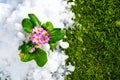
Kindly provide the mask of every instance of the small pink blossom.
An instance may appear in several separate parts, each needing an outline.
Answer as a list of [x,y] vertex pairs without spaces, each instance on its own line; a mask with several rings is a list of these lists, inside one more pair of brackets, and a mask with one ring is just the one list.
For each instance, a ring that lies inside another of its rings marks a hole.
[[40,42],[41,36],[40,34],[34,34],[32,37],[32,41],[34,44],[38,44]]
[[35,47],[34,48],[30,50],[30,53],[34,52],[35,48],[41,48],[44,44],[48,43],[50,39],[50,35],[48,31],[45,30],[39,26],[36,26],[36,27],[32,29],[32,34],[31,34],[28,36],[30,40],[31,40],[34,45],[35,43]]
[[45,30],[39,26],[37,26],[32,29],[32,33],[41,33],[43,31],[41,30]]
[[45,30],[43,30],[42,33],[43,36],[49,36],[49,33]]
[[28,52],[33,53],[35,51],[35,47],[34,47]]
[[28,40],[31,40],[32,38],[32,34],[29,34],[27,37]]
[[43,44],[44,44],[48,43],[50,38],[48,37],[42,36],[41,40],[39,41]]

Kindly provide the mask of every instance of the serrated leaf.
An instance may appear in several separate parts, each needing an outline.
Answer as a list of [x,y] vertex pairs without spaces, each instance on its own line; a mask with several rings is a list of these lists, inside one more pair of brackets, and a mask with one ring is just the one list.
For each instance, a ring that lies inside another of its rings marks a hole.
[[50,41],[48,42],[52,43],[55,43],[60,40],[64,38],[64,31],[58,28],[54,29],[50,32]]
[[29,17],[34,26],[40,26],[41,24],[41,23],[37,17],[36,18],[35,14],[28,14]]
[[31,19],[26,18],[24,20],[23,18],[22,24],[24,31],[27,31],[25,32],[30,33],[33,27],[33,25],[30,20]]
[[46,63],[48,61],[46,52],[41,49],[37,49],[33,54],[35,54],[35,58],[34,59],[36,62],[38,66],[43,67]]
[[49,22],[47,22],[43,24],[42,25],[43,28],[49,31],[52,31],[54,27],[52,23],[48,21]]
[[52,51],[56,48],[57,44],[57,42],[55,43],[50,43],[50,48]]

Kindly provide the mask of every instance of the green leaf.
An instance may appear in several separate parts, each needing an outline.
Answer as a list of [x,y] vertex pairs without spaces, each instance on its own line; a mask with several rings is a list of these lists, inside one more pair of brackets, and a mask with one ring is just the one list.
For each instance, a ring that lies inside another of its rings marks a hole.
[[50,43],[50,48],[52,51],[56,48],[57,44],[57,42],[55,43]]
[[116,23],[117,26],[120,26],[120,20],[117,20]]
[[64,31],[58,28],[54,29],[50,32],[50,41],[48,42],[52,43],[55,43],[60,40],[64,38]]
[[40,26],[41,24],[41,23],[37,17],[36,18],[35,14],[28,14],[29,17],[34,26]]
[[45,51],[41,49],[37,49],[33,54],[35,54],[35,58],[34,59],[36,62],[38,66],[43,67],[46,63],[48,61],[46,52]]
[[22,53],[28,53],[34,46],[31,42],[25,43],[25,42],[19,47],[19,51],[20,49]]
[[48,21],[49,22],[47,22],[43,24],[42,25],[43,28],[49,31],[52,31],[54,27],[52,23]]
[[35,46],[30,42],[26,43],[24,42],[19,48],[19,50],[21,50],[20,54],[19,54],[21,61],[26,62],[30,61],[34,59],[36,61],[37,65],[41,67],[45,65],[48,60],[47,61],[47,56],[46,52],[41,49],[36,49],[36,51],[32,53],[29,53],[29,51]]
[[33,25],[30,20],[31,19],[26,18],[24,20],[23,18],[22,24],[24,31],[27,31],[25,32],[30,33],[33,27]]
[[26,62],[30,61],[30,60],[34,59],[34,54],[28,52],[33,48],[34,45],[31,44],[31,42],[25,43],[25,42],[19,47],[19,51],[20,49],[21,51],[19,55],[21,59],[21,61]]
[[31,53],[21,53],[19,54],[21,61],[26,62],[33,60],[35,55]]

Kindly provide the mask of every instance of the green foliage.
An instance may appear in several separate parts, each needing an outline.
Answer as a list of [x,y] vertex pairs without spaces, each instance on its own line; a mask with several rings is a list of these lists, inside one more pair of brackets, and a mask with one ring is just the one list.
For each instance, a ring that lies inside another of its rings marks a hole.
[[[42,27],[50,32],[50,49],[53,51],[57,44],[57,41],[61,40],[62,39],[63,39],[65,33],[64,32],[64,31],[59,28],[54,28],[53,24],[52,23],[48,21],[48,22],[42,24]],[[59,36],[58,37],[58,35],[59,35]]]
[[60,40],[64,38],[64,31],[58,28],[53,29],[50,33],[51,34],[50,37],[51,35],[50,39],[50,43],[55,43]]
[[[21,61],[26,62],[31,61],[33,58],[34,60],[34,58],[36,54],[32,54],[28,52],[35,46],[32,44],[32,42],[25,43],[24,41],[23,46],[22,44],[19,48],[19,50],[21,50],[20,54],[19,55],[21,59]],[[46,56],[46,58],[47,58],[47,57]]]
[[43,67],[47,61],[48,61],[46,52],[43,50],[39,48],[40,49],[38,49],[32,54],[35,54],[34,60],[35,60],[38,66]]
[[55,43],[50,43],[50,48],[52,51],[56,48],[57,44],[57,42]]
[[34,26],[40,26],[41,24],[41,23],[37,17],[36,18],[35,14],[28,14],[29,17]]
[[120,27],[120,20],[117,20],[116,23],[117,26]]
[[29,33],[30,33],[33,27],[33,25],[30,20],[31,19],[26,18],[24,20],[23,18],[22,24],[24,31],[28,32]]
[[[49,43],[50,45],[50,49],[53,51],[57,45],[57,42],[63,38],[64,36],[64,31],[61,31],[63,30],[56,28],[52,28],[54,27],[52,23],[51,22],[47,22],[41,25],[41,23],[37,17],[33,14],[28,14],[29,18],[27,18],[23,19],[22,24],[24,31],[28,33],[31,33],[32,29],[36,26],[40,26],[47,30],[50,34],[50,39]],[[21,50],[20,54],[19,54],[21,61],[26,62],[33,60],[35,60],[38,66],[43,67],[46,63],[48,59],[47,58],[47,53],[43,50],[39,48],[35,48],[36,50],[32,53],[28,52],[36,46],[30,41],[27,43],[23,42],[23,43],[19,48],[19,50]]]
[[21,61],[26,62],[30,61],[34,59],[34,54],[26,53],[22,53],[22,51],[19,55],[19,56],[21,60]]
[[42,27],[47,30],[50,31],[52,31],[54,27],[52,23],[51,22],[47,22],[43,24],[42,23]]
[[[119,24],[120,16],[120,0],[76,0],[74,1],[75,5],[72,6],[71,10],[75,13],[75,17],[74,20],[76,24],[75,23],[74,28],[69,28],[66,32],[67,37],[65,40],[69,42],[70,46],[65,52],[69,55],[69,59],[67,61],[67,65],[69,61],[70,62],[74,65],[75,65],[75,70],[72,74],[67,77],[66,76],[66,80],[119,80],[120,78],[120,34],[120,28]],[[69,0],[69,2],[72,2],[74,0]]]
[[54,28],[53,24],[49,21],[45,23],[44,22],[41,26],[41,23],[37,17],[36,18],[35,14],[28,14],[29,18],[24,18],[22,22],[22,24],[24,31],[28,32],[26,33],[31,33],[32,28],[34,28],[34,26],[40,26],[49,31],[50,35],[50,42],[49,40],[50,45],[50,49],[53,51],[54,50],[56,46],[58,41],[62,39],[63,39],[64,35],[64,31],[59,28]]
[[36,51],[32,53],[29,53],[29,51],[35,46],[30,42],[28,43],[22,43],[24,44],[20,46],[19,49],[20,51],[21,49],[21,53],[19,55],[21,59],[21,61],[26,62],[33,60],[35,60],[38,65],[38,66],[42,67],[46,64],[47,60],[47,56],[46,52],[41,49],[36,49]]

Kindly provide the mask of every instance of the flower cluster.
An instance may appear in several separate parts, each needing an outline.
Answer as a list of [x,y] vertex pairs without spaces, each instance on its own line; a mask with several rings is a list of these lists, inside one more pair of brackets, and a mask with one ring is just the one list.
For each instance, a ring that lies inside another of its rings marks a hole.
[[[52,51],[56,48],[58,41],[59,41],[64,38],[64,31],[59,28],[54,28],[53,24],[49,21],[44,23],[41,23],[35,14],[31,14],[33,13],[29,14],[28,15],[29,18],[24,18],[22,21],[22,25],[23,29],[26,33],[26,36],[27,40],[22,42],[24,43],[23,44],[19,46],[20,54],[19,54],[21,61],[26,62],[33,60],[35,60],[35,62],[36,62],[38,66],[42,67],[46,64],[48,60],[46,51],[49,51],[45,49],[46,47],[45,43],[46,44],[48,44],[50,48],[48,48]],[[31,53],[33,54],[28,54]]]
[[35,47],[31,50],[30,51],[31,53],[34,52],[35,48],[41,48],[44,44],[48,43],[50,39],[50,35],[48,31],[47,31],[41,27],[39,26],[37,26],[32,29],[32,33],[29,37],[29,41],[30,39],[34,45],[35,43]]

